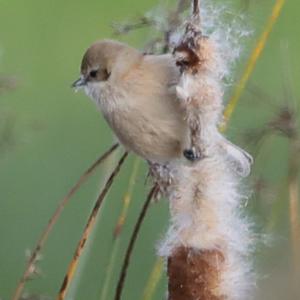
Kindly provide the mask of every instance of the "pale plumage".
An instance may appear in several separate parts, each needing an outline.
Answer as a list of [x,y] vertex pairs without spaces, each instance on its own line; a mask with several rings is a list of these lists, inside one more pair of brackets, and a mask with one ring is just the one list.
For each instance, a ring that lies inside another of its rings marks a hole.
[[[182,95],[179,85],[180,79],[180,73],[173,56],[169,54],[161,55],[145,55],[137,50],[122,43],[110,40],[103,40],[95,43],[88,48],[82,60],[81,69],[81,77],[72,86],[77,87],[84,87],[86,94],[93,99],[102,112],[106,120],[119,140],[128,150],[132,151],[147,160],[156,163],[164,164],[182,158],[185,150],[190,150],[190,137],[186,113],[183,107],[185,95]],[[217,139],[217,151],[225,151],[229,160],[240,175],[245,176],[249,173],[252,160],[251,156],[225,139],[218,131],[216,126],[212,130],[212,138]],[[216,89],[209,90],[210,82],[210,69],[207,74],[199,79],[198,90],[192,91],[196,87],[186,88],[191,94],[204,93],[204,101],[213,101],[212,91],[218,98],[221,92]],[[201,122],[208,123],[204,117]],[[221,107],[215,109],[221,112]],[[188,155],[184,155],[189,159]]]
[[[176,85],[179,79],[179,72],[171,55],[144,55],[138,51],[123,44],[108,40],[94,43],[87,51],[83,59],[81,69],[81,78],[84,82],[86,92],[98,105],[108,123],[120,141],[125,147],[146,159],[155,162],[163,163],[181,157],[186,144],[187,132],[187,127],[174,86]],[[97,71],[96,78],[91,77],[91,72]]]

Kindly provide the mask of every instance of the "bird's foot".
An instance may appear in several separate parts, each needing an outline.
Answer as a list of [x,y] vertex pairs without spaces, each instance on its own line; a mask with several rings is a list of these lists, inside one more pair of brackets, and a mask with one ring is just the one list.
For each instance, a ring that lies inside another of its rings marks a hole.
[[197,151],[195,151],[197,150],[193,148],[191,149],[187,149],[183,151],[183,154],[186,159],[192,162],[194,162],[200,160],[202,157],[201,153]]

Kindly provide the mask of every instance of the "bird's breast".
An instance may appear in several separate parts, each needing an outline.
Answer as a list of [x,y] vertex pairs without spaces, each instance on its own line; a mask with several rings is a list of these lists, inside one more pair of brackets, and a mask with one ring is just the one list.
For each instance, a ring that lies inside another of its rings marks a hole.
[[[124,99],[117,99],[123,104],[117,105],[111,105],[109,110],[106,105],[104,110],[102,109],[105,118],[119,140],[127,149],[134,152],[145,159],[155,162],[159,162],[162,163],[181,156],[183,149],[184,140],[186,133],[186,129],[183,123],[178,117],[170,112],[164,116],[154,112],[146,106],[143,108],[138,105],[124,105],[129,102]],[[156,110],[160,110],[158,106]]]

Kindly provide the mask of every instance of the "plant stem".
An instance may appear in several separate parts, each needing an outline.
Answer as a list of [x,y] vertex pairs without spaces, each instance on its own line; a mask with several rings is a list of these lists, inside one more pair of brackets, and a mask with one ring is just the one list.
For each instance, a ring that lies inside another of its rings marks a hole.
[[127,190],[123,198],[123,205],[116,225],[113,233],[114,237],[113,244],[113,249],[112,249],[108,265],[106,270],[106,274],[100,298],[102,300],[107,300],[107,295],[112,277],[117,255],[119,251],[121,233],[128,213],[129,207],[132,197],[133,190],[141,161],[139,158],[135,158],[133,165],[133,168],[129,179],[128,186]]
[[252,52],[250,56],[244,71],[238,83],[237,84],[232,96],[224,112],[224,124],[221,131],[225,131],[226,127],[231,116],[235,109],[245,87],[250,77],[261,54],[264,49],[269,36],[276,22],[279,17],[283,7],[285,3],[285,0],[276,0],[270,16],[268,19],[263,31],[257,42],[255,47]]
[[103,154],[84,172],[74,186],[70,190],[67,194],[61,201],[53,214],[49,220],[46,227],[43,231],[39,238],[29,259],[24,272],[15,290],[12,300],[19,300],[23,293],[24,287],[30,276],[34,272],[35,266],[36,261],[46,242],[53,228],[61,214],[64,208],[67,204],[73,195],[78,191],[81,186],[89,177],[98,166],[105,160],[116,150],[119,145],[120,144],[116,143],[108,150]]
[[300,233],[299,210],[299,185],[298,181],[299,175],[299,153],[300,141],[297,139],[293,140],[292,138],[290,145],[291,149],[290,150],[289,173],[288,180],[289,206],[290,224],[292,250],[293,254],[293,261],[295,280],[300,274]]
[[124,259],[121,271],[119,278],[118,284],[116,289],[116,293],[114,299],[116,300],[120,300],[121,298],[122,293],[125,280],[132,252],[137,238],[138,234],[151,202],[151,199],[157,194],[158,190],[158,185],[156,184],[151,190],[149,193],[143,206],[137,221],[134,228]]
[[127,158],[128,152],[125,152],[122,156],[118,163],[116,167],[111,174],[106,183],[102,191],[98,197],[93,209],[90,215],[80,240],[78,244],[73,257],[70,263],[62,284],[58,295],[56,300],[61,300],[65,299],[66,294],[71,283],[77,268],[80,257],[83,251],[87,241],[94,227],[96,220],[97,215],[101,207],[103,201],[111,186],[113,182],[115,177],[116,177],[120,170],[122,165]]
[[162,257],[158,257],[160,258],[157,258],[151,272],[144,291],[143,296],[143,300],[152,300],[153,296],[161,279],[163,270],[164,262]]

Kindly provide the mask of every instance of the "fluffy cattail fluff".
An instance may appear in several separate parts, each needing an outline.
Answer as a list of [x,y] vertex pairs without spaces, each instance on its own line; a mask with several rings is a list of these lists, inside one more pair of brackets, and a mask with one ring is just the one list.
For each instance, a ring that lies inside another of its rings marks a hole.
[[199,27],[200,18],[195,8],[193,16],[185,26],[186,30],[175,47],[174,54],[176,60],[182,71],[181,78],[176,88],[178,98],[182,105],[190,128],[190,149],[195,157],[200,160],[191,163],[177,162],[171,162],[168,166],[151,165],[152,176],[160,185],[170,202],[171,224],[165,240],[160,247],[160,254],[167,258],[168,264],[169,288],[169,300],[217,300],[221,299],[236,300],[243,300],[251,298],[253,283],[248,257],[251,241],[247,221],[241,216],[242,197],[238,190],[240,176],[246,176],[250,172],[251,156],[225,139],[218,130],[222,115],[223,103],[222,71],[221,56],[213,39],[203,35]]

